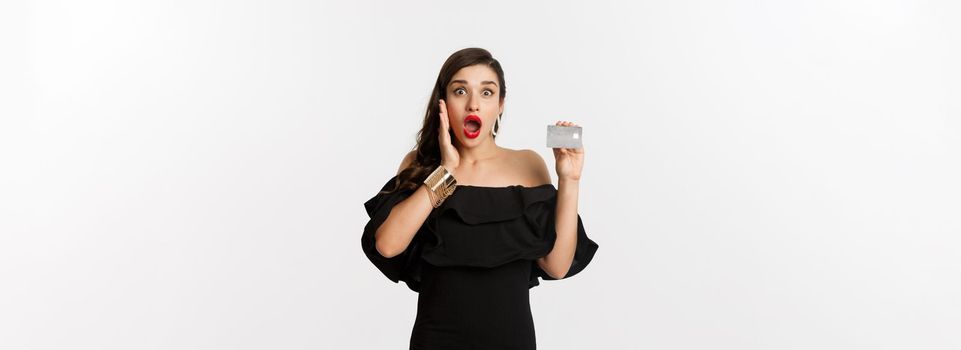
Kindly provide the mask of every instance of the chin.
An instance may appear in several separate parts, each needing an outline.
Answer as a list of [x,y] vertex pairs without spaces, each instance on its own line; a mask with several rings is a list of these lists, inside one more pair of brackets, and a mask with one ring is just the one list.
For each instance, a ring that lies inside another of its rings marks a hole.
[[471,147],[479,145],[482,143],[485,136],[482,135],[472,139],[464,137],[460,139],[458,139],[461,145],[467,147]]

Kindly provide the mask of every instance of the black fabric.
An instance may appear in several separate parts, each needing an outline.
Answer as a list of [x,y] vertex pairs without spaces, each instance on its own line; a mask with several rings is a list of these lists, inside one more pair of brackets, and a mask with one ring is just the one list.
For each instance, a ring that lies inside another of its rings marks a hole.
[[[411,340],[411,349],[432,349],[447,348],[440,344],[460,344],[459,349],[470,349],[466,344],[487,344],[481,349],[533,349],[533,325],[529,307],[528,290],[539,284],[539,279],[555,280],[540,268],[535,259],[547,255],[552,249],[556,240],[555,213],[558,192],[552,183],[534,187],[511,186],[503,187],[458,186],[454,193],[439,207],[431,212],[405,251],[390,259],[380,256],[375,247],[374,234],[396,204],[409,197],[414,190],[399,191],[389,194],[377,194],[363,204],[371,220],[365,226],[361,241],[363,251],[374,265],[392,282],[404,281],[411,290],[419,293],[417,318]],[[577,241],[573,262],[565,278],[578,274],[589,264],[599,246],[586,235],[581,218],[578,214]],[[396,176],[388,181],[380,190],[392,189]]]
[[[375,245],[375,232],[385,220],[394,206],[408,197],[415,191],[411,190],[402,190],[387,194],[379,193],[364,203],[365,208],[370,218],[364,229],[361,241],[362,248],[365,254],[369,259],[387,278],[396,283],[403,280],[410,289],[416,292],[420,291],[419,285],[421,278],[422,261],[420,255],[423,239],[427,234],[422,234],[423,226],[418,232],[405,251],[392,258],[386,258],[377,251]],[[387,190],[394,187],[395,176],[382,187],[381,191]]]

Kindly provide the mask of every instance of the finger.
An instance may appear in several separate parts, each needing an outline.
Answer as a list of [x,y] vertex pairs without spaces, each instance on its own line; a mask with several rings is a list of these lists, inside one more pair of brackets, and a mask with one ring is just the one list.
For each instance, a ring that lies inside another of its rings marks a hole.
[[446,106],[445,102],[441,99],[439,103],[439,116],[441,129],[445,131],[449,128],[448,124],[449,122],[446,111]]
[[440,139],[442,145],[447,142],[446,141],[449,136],[448,127],[444,124],[446,123],[441,122],[438,128],[438,133],[439,141]]

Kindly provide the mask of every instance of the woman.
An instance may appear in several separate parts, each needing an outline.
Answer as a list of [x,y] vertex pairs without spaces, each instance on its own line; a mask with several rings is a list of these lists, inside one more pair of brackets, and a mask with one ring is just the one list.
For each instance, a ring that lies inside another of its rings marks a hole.
[[[409,349],[535,349],[535,332],[529,302],[529,289],[539,284],[538,279],[553,280],[570,277],[583,270],[599,246],[586,236],[577,208],[578,193],[584,154],[582,149],[553,149],[559,186],[554,188],[544,160],[535,151],[501,148],[494,141],[500,128],[506,90],[503,72],[498,62],[484,49],[468,48],[452,54],[441,68],[415,148],[401,162],[398,171],[365,206],[370,218],[362,237],[363,252],[393,282],[404,281],[410,289],[419,293],[416,317]],[[557,122],[557,125],[576,125],[570,122]]]

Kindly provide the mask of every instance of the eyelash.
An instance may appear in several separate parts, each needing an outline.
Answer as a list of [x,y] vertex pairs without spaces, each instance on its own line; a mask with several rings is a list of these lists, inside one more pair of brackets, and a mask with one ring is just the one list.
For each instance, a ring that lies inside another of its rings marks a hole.
[[[483,90],[486,91],[490,91],[491,93],[492,94],[487,96],[493,96],[494,93],[493,90],[487,89]],[[458,90],[463,90],[463,88],[458,88],[454,90],[455,94]]]

